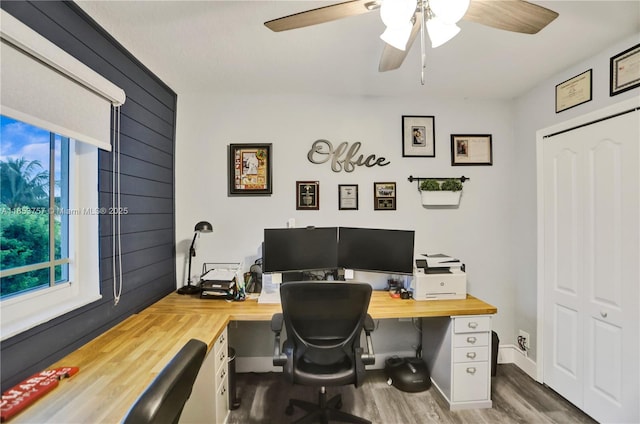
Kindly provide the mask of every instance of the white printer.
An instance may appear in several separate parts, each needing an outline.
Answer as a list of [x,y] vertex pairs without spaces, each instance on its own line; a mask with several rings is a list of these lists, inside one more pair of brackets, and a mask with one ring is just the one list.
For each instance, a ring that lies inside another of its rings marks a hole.
[[414,268],[413,278],[411,286],[414,300],[433,300],[456,299],[466,299],[467,291],[467,284],[466,273],[460,268],[441,268],[431,269],[427,267],[424,261],[417,259]]

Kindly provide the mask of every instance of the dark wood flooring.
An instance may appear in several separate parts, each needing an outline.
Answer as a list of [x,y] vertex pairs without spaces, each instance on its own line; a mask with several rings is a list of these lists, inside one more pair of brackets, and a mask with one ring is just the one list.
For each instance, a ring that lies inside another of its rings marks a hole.
[[[596,422],[552,390],[536,382],[513,364],[500,364],[492,381],[492,392],[493,408],[450,412],[446,403],[434,387],[419,393],[403,392],[387,384],[382,370],[369,371],[366,382],[360,387],[348,386],[327,388],[329,398],[338,393],[342,394],[344,411],[366,418],[377,424],[468,423],[511,423],[544,424],[551,423],[564,424],[585,423],[592,424]],[[240,407],[230,412],[227,424],[274,423],[288,423],[304,415],[298,408],[292,416],[286,416],[285,409],[290,397],[317,402],[317,390],[311,387],[293,386],[283,380],[279,373],[242,373],[236,375],[237,396],[240,400]]]

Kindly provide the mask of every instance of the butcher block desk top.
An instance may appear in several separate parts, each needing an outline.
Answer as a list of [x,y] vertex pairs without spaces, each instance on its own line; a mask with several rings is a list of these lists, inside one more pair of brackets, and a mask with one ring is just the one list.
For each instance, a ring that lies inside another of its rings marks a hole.
[[[269,321],[274,313],[282,312],[280,304],[259,304],[256,299],[248,299],[242,302],[205,299],[172,293],[138,314],[133,315],[48,368],[78,366],[80,371],[70,379],[63,379],[57,388],[12,419],[11,423],[119,423],[138,397],[170,360],[189,339],[194,338],[204,341],[210,349],[230,321]],[[469,295],[463,300],[413,301],[391,298],[385,291],[373,291],[368,313],[375,319],[496,314],[497,308]]]

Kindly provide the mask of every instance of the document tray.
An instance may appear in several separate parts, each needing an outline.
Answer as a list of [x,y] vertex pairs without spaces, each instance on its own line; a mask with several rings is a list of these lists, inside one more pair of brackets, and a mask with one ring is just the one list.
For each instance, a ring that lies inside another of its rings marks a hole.
[[237,289],[235,279],[231,281],[223,281],[209,280],[201,281],[200,286],[201,289],[200,298],[213,299],[232,300],[236,297]]

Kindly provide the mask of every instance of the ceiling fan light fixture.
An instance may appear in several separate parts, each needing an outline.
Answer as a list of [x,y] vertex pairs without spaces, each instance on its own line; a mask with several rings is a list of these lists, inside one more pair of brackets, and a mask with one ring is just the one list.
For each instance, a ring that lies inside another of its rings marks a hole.
[[463,18],[469,8],[470,0],[428,0],[429,7],[435,16],[445,23],[450,24],[455,24]]
[[406,24],[393,27],[387,27],[385,31],[379,37],[386,43],[399,50],[405,51],[412,29],[412,25],[409,21]]
[[447,24],[435,16],[427,21],[426,26],[429,37],[433,48],[441,46],[456,36],[460,32],[460,28],[455,24]]
[[394,27],[402,25],[410,21],[416,10],[416,0],[383,0],[380,9],[380,18],[387,27]]

